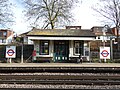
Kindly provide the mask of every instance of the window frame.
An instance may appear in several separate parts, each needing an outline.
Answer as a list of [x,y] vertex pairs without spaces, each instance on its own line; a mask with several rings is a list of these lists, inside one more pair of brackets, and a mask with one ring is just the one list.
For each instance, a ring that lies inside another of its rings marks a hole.
[[[74,41],[74,49],[73,50],[75,50],[73,51],[74,52],[74,55],[79,55],[79,54],[82,54],[83,55],[84,52],[84,41],[78,41],[76,40],[76,41]],[[76,44],[78,44],[76,45]],[[78,45],[78,46],[77,46]]]
[[[40,40],[39,47],[39,55],[49,55],[49,40],[42,40],[41,42]],[[47,50],[46,54],[45,51],[45,50]],[[44,44],[47,43],[47,45]]]

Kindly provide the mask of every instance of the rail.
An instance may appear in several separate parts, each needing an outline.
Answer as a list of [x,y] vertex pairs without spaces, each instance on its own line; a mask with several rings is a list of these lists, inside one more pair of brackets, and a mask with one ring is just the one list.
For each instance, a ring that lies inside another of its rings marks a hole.
[[[84,88],[81,87],[86,86],[86,87],[83,87],[88,89],[87,90],[90,90],[94,89],[99,90],[95,87],[101,87],[98,89],[105,87],[103,88],[108,88],[109,90],[113,88],[113,90],[120,90],[120,68],[114,67],[104,67],[100,68],[96,67],[60,67],[13,67],[9,68],[3,67],[5,68],[0,68],[0,85],[4,85],[3,87],[9,87],[6,85],[17,85],[22,87],[22,85],[27,86],[22,88],[28,88],[29,88],[29,84],[31,88],[31,85],[33,85],[35,89],[37,87],[40,85],[42,85],[38,88],[42,90],[44,89],[53,90],[53,86],[56,90],[55,86],[56,87],[58,87],[57,90],[60,86],[61,88],[61,90],[68,89],[77,89],[81,90]],[[13,88],[16,87],[17,89],[17,86],[14,86],[13,87]],[[89,85],[90,88],[89,89],[87,88]],[[2,86],[0,86],[1,89]],[[12,86],[10,87],[11,88]]]

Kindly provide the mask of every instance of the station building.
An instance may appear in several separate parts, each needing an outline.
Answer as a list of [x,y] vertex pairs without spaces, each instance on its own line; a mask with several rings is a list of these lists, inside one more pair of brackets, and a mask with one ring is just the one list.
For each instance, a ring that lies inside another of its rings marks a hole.
[[71,62],[69,61],[73,58],[79,57],[80,54],[84,57],[89,61],[90,48],[89,43],[91,41],[95,40],[96,36],[95,35],[91,30],[92,29],[81,29],[81,26],[66,26],[66,29],[40,29],[34,28],[27,34],[28,38],[34,42],[34,48],[35,56],[34,54],[33,60],[40,60],[44,61],[45,60],[49,60],[51,62]]

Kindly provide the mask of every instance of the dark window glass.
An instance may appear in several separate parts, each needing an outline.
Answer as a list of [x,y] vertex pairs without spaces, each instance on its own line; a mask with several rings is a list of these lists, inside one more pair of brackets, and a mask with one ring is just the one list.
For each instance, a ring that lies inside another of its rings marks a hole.
[[3,33],[1,31],[0,33],[0,37],[3,37]]
[[40,41],[40,55],[49,55],[49,41]]
[[74,54],[82,54],[83,56],[83,46],[84,42],[82,41],[74,41]]

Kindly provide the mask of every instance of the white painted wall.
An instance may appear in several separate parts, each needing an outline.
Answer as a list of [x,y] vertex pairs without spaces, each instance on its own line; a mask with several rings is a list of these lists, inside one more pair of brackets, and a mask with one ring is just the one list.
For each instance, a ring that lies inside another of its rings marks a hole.
[[37,40],[95,40],[95,37],[35,37],[29,36],[28,39]]
[[[49,43],[49,55],[39,55],[39,40],[34,41],[34,50],[36,50],[36,57],[54,57],[54,41],[53,40],[50,40],[50,43]],[[69,41],[69,57],[79,57],[79,55],[74,55],[74,40]],[[87,49],[88,51],[89,47],[86,48],[84,48],[84,50]],[[89,59],[89,56],[86,56],[88,60]],[[83,56],[85,56],[85,53],[84,54]],[[88,43],[87,43],[88,44]],[[85,51],[84,52],[85,52]]]

